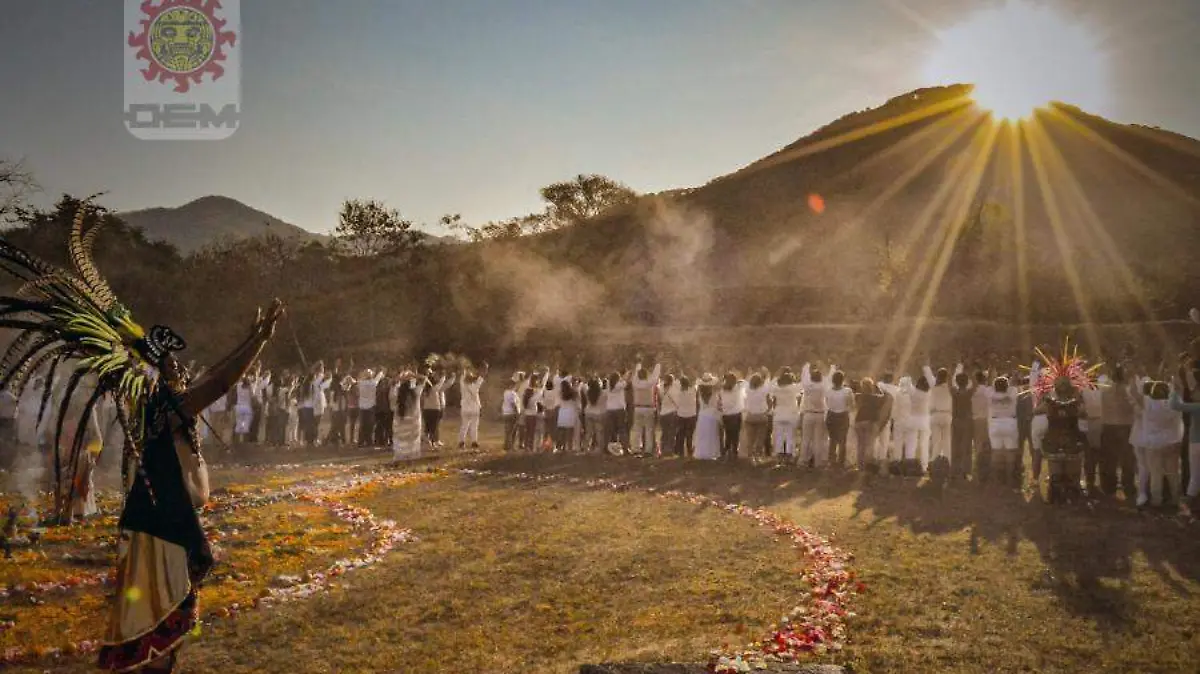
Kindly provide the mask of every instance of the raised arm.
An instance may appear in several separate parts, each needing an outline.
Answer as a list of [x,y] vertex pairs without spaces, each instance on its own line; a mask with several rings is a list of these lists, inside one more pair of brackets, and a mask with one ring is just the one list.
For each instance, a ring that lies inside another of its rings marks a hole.
[[810,377],[811,368],[810,364],[806,362],[802,367],[800,375],[800,380],[802,385],[806,387],[811,384],[811,375]]
[[263,348],[274,334],[279,318],[283,315],[284,309],[282,302],[276,299],[266,313],[259,311],[250,337],[216,367],[210,370],[185,392],[181,401],[182,408],[189,415],[197,415],[229,390],[246,372],[257,359]]

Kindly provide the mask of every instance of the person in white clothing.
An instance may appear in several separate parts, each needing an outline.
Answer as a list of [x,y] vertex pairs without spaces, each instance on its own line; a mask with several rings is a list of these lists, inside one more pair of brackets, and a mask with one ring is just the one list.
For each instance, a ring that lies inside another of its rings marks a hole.
[[833,467],[844,468],[847,459],[848,437],[851,414],[854,410],[854,392],[846,385],[844,372],[836,371],[831,374],[831,386],[826,392],[826,428],[829,439],[829,454]]
[[678,456],[692,457],[694,453],[695,437],[698,414],[698,391],[688,376],[680,375],[676,390],[671,395],[676,406],[678,421],[678,426],[676,432],[674,453]]
[[657,396],[659,403],[659,417],[658,424],[660,429],[659,456],[666,456],[672,454],[675,450],[675,442],[678,426],[678,407],[676,402],[675,393],[677,389],[677,382],[674,374],[668,373],[661,378],[657,392]]
[[362,447],[372,446],[375,434],[375,411],[378,384],[385,377],[385,370],[381,368],[378,374],[369,369],[363,371],[358,381],[357,393],[358,399],[359,426],[358,445]]
[[445,392],[457,384],[457,375],[448,375],[444,372],[435,373],[431,368],[426,375],[432,384],[422,392],[422,411],[424,430],[432,446],[442,448],[443,444],[440,440],[440,424],[444,415],[445,403]]
[[[929,449],[931,416],[930,411],[930,392],[932,381],[921,375],[909,392],[910,402],[910,413],[908,418],[909,434],[906,439],[910,441],[915,438],[916,446],[916,456],[920,460],[921,472],[927,472],[930,460]],[[906,447],[906,458],[910,458],[909,450],[912,448]]]
[[801,462],[812,467],[824,467],[828,461],[828,435],[826,421],[826,394],[829,389],[829,381],[835,369],[831,367],[826,377],[820,370],[813,372],[809,363],[805,363],[802,368],[800,379],[804,392],[802,399]]
[[482,404],[480,398],[480,391],[485,381],[490,366],[485,362],[479,372],[469,370],[458,380],[461,392],[461,411],[462,419],[459,437],[459,449],[464,448],[469,440],[471,449],[479,449],[478,434]]
[[581,449],[586,452],[597,453],[604,451],[607,440],[605,429],[605,423],[607,408],[605,385],[605,380],[596,376],[588,380],[584,397],[586,435]]
[[427,440],[424,434],[421,410],[421,396],[430,383],[425,376],[409,370],[403,372],[396,378],[397,384],[390,388],[394,389],[394,416],[392,438],[393,460],[401,460],[415,458],[420,456]]
[[655,412],[654,391],[659,382],[662,364],[656,363],[652,371],[646,370],[639,361],[634,368],[634,374],[629,384],[632,389],[634,406],[631,445],[631,451],[636,454],[649,455],[654,453],[655,437]]
[[803,384],[795,380],[790,368],[784,368],[776,379],[769,383],[767,387],[770,396],[774,402],[774,413],[772,435],[774,455],[795,461],[796,453],[796,443],[795,438],[801,410],[800,402],[804,389]]
[[1007,377],[1001,376],[994,380],[988,400],[989,422],[989,442],[991,449],[991,474],[1001,485],[1008,484],[1017,479],[1015,472],[1018,454],[1019,436],[1017,421],[1017,391],[1011,387]]
[[1148,494],[1139,495],[1139,505],[1144,504],[1146,495],[1150,505],[1157,507],[1164,504],[1163,489],[1165,480],[1172,499],[1180,499],[1180,461],[1179,448],[1184,436],[1184,425],[1182,417],[1177,410],[1173,409],[1170,400],[1172,391],[1166,382],[1155,381],[1145,383],[1141,404],[1141,428],[1143,451],[1147,466],[1148,482]]
[[606,416],[606,426],[608,437],[608,444],[619,443],[624,451],[629,451],[629,436],[627,432],[626,419],[627,410],[625,393],[629,377],[613,371],[608,378],[606,402],[607,407]]
[[723,378],[721,387],[718,393],[718,408],[722,414],[721,425],[722,430],[721,453],[722,458],[736,460],[738,455],[747,387],[747,382],[733,372],[727,372]]
[[505,390],[501,408],[501,414],[504,425],[504,439],[503,446],[505,452],[511,452],[515,448],[518,432],[518,424],[521,414],[521,390],[526,382],[525,373],[517,371],[513,376],[509,385]]
[[580,392],[577,382],[571,377],[566,377],[561,380],[559,390],[559,403],[556,420],[558,440],[556,444],[561,451],[568,453],[574,452],[577,446],[576,439],[581,419]]
[[701,379],[698,386],[699,406],[697,420],[694,457],[697,459],[716,460],[720,458],[720,420],[719,397],[717,391],[718,381],[712,374],[705,374]]
[[[882,381],[877,385],[892,398],[893,435],[891,448],[892,460],[898,463],[902,474],[909,475],[922,469],[918,459],[920,442],[919,429],[923,426],[928,429],[928,415],[920,416],[922,409],[917,408],[916,402],[923,393],[914,388],[911,377],[901,377],[898,384],[893,384]],[[924,394],[926,403],[928,394]],[[914,459],[917,467],[913,468]]]
[[1099,494],[1101,445],[1103,433],[1103,390],[1100,386],[1094,389],[1083,389],[1082,394],[1083,402],[1087,418],[1080,421],[1081,431],[1086,435],[1087,441],[1084,460],[1084,482],[1088,495]]
[[[953,400],[951,389],[950,372],[945,368],[941,368],[935,373],[928,364],[923,366],[923,373],[927,381],[934,383],[929,392],[930,426],[929,455],[931,461],[943,458],[949,463],[952,459]],[[955,366],[954,377],[962,373],[962,363]]]
[[235,442],[240,443],[247,442],[250,432],[254,412],[253,403],[255,385],[249,374],[243,376],[235,388],[235,415],[234,436]]
[[521,395],[521,405],[523,412],[523,430],[521,444],[523,450],[527,452],[537,451],[540,436],[539,427],[542,419],[543,409],[543,395],[542,382],[550,374],[547,368],[542,374],[532,374],[526,383]]
[[989,408],[991,396],[994,392],[990,383],[993,379],[988,372],[980,371],[975,371],[974,380],[974,392],[971,398],[972,422],[972,443],[975,456],[975,480],[982,482],[991,472],[991,447],[989,437]]
[[744,397],[744,410],[745,414],[744,425],[746,440],[747,457],[752,458],[765,450],[768,433],[768,418],[770,411],[769,397],[770,393],[770,387],[768,383],[769,372],[764,368],[749,377]]

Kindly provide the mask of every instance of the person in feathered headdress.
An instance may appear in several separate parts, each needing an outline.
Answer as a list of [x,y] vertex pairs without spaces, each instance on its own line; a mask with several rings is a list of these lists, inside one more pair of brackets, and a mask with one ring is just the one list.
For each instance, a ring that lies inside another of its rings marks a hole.
[[[86,206],[77,212],[67,243],[74,272],[48,264],[0,238],[0,268],[23,283],[15,295],[0,297],[0,327],[19,331],[0,361],[0,387],[12,384],[19,397],[33,373],[48,367],[47,381],[53,382],[57,371],[66,370],[65,387],[52,422],[56,500],[61,516],[68,515],[81,485],[74,474],[82,462],[87,429],[102,398],[113,402],[125,439],[122,476],[126,493],[119,525],[121,532],[115,597],[108,631],[99,654],[100,667],[117,671],[169,672],[173,670],[177,649],[198,618],[196,592],[214,562],[197,510],[208,498],[207,470],[197,440],[197,416],[215,400],[226,393],[255,360],[272,334],[284,308],[277,299],[267,312],[260,311],[249,336],[233,352],[195,381],[174,354],[186,347],[184,340],[165,325],[144,330],[118,301],[92,261],[91,250],[105,219],[89,216],[94,209]],[[51,386],[44,387],[37,416],[40,424],[50,401]],[[91,380],[82,408],[71,404],[83,381]]]
[[1086,436],[1080,426],[1080,421],[1087,418],[1081,391],[1096,388],[1099,365],[1089,366],[1067,339],[1060,357],[1051,357],[1039,348],[1036,352],[1042,364],[1031,370],[1030,384],[1027,393],[1032,396],[1037,412],[1046,414],[1047,427],[1043,442],[1043,451],[1049,470],[1050,485],[1049,500],[1054,503],[1081,497],[1080,478],[1082,467],[1082,456],[1087,444]]

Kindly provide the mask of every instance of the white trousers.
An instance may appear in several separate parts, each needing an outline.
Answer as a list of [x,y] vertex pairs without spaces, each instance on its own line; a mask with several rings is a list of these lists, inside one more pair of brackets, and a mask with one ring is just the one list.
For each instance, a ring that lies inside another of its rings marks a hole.
[[1165,478],[1169,486],[1172,498],[1179,499],[1180,473],[1179,449],[1177,444],[1155,447],[1147,449],[1147,455],[1149,466],[1149,496],[1151,505],[1158,506],[1163,504],[1163,483]]
[[1150,455],[1149,451],[1146,447],[1135,445],[1134,450],[1135,458],[1137,466],[1137,495],[1136,504],[1139,506],[1145,505],[1149,502],[1150,472]]
[[791,456],[795,455],[796,451],[795,435],[797,423],[793,420],[775,420],[773,424],[773,434],[772,441],[775,455],[784,455]]
[[475,412],[463,411],[461,415],[461,425],[459,435],[459,442],[464,443],[469,442],[474,443],[478,443],[478,436],[480,416],[480,412]]
[[1019,432],[1017,420],[1011,417],[1002,417],[988,419],[988,433],[991,450],[1018,450]]
[[631,433],[631,449],[636,452],[653,453],[655,441],[654,437],[655,417],[655,409],[648,407],[635,407],[633,415],[633,421]]
[[815,466],[825,466],[828,462],[828,453],[829,447],[828,432],[826,424],[826,416],[824,412],[807,412],[803,414],[801,435],[802,453],[802,459],[806,464],[811,458]]
[[931,419],[929,456],[931,460],[943,457],[950,461],[951,457],[952,427],[952,413],[938,412],[933,414]]

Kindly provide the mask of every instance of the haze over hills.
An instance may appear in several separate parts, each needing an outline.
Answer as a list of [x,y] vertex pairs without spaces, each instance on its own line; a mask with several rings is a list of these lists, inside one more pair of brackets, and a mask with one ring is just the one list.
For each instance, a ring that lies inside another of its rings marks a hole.
[[1191,253],[1200,243],[1200,142],[1167,131],[1111,122],[1067,105],[1056,105],[1022,126],[995,124],[971,103],[966,85],[917,90],[894,98],[877,108],[849,114],[767,157],[669,200],[647,200],[597,222],[541,236],[531,247],[554,259],[585,269],[623,269],[625,273],[595,278],[611,302],[656,322],[691,324],[708,317],[734,324],[859,321],[896,315],[992,318],[1012,322],[1110,322],[1171,316],[1189,301],[1188,280],[1199,277]]
[[206,196],[177,207],[157,207],[117,214],[129,225],[143,230],[148,239],[166,241],[186,255],[215,242],[251,238],[273,234],[285,239],[304,242],[312,240],[323,241],[329,237],[313,233],[246,205],[234,199],[222,196]]
[[[128,224],[144,231],[148,239],[170,243],[186,255],[209,245],[263,236],[270,234],[301,243],[312,241],[329,243],[331,236],[311,232],[231,198],[222,196],[205,196],[177,207],[157,207],[117,214]],[[427,235],[433,244],[449,242],[448,238]]]

